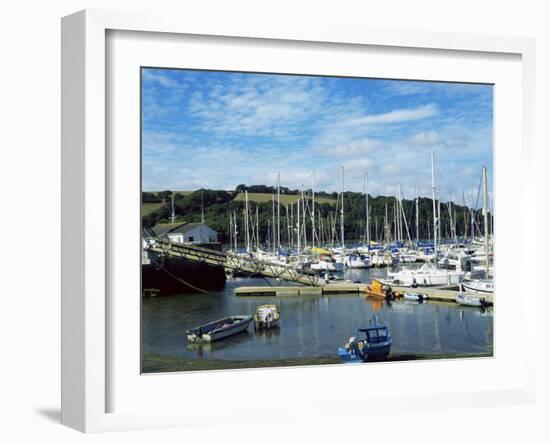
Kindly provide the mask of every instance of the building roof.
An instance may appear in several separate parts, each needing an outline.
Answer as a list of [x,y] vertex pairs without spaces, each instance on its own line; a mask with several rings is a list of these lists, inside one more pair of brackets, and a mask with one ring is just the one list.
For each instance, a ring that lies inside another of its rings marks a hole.
[[180,222],[178,223],[164,223],[156,225],[152,229],[156,235],[160,237],[175,233],[179,233],[183,234],[197,227],[202,225],[208,229],[213,230],[205,224],[199,223]]
[[183,222],[179,222],[177,223],[164,223],[158,224],[153,227],[152,228],[153,232],[159,237],[164,236],[171,232],[173,230],[187,223]]

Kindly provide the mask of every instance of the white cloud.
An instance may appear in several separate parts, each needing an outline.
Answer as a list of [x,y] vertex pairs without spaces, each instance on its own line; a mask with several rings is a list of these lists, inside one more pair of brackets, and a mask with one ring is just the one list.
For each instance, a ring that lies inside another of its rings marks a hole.
[[352,173],[356,175],[360,172],[361,179],[363,179],[363,175],[366,170],[373,167],[375,164],[375,162],[368,158],[365,157],[361,158],[357,158],[344,161],[343,165],[345,170],[345,174],[348,172]]
[[171,78],[165,75],[153,71],[145,68],[142,72],[142,77],[143,81],[147,82],[156,83],[161,86],[166,87],[178,87],[178,82]]
[[375,139],[362,138],[360,139],[356,139],[348,142],[335,145],[330,145],[315,149],[324,155],[334,157],[357,156],[363,155],[374,150],[379,149],[384,147],[384,143],[382,141]]
[[[365,170],[369,172],[369,190],[371,194],[394,193],[396,183],[400,180],[402,192],[411,197],[417,184],[420,194],[431,195],[430,151],[435,150],[438,170],[438,184],[443,195],[455,195],[457,191],[478,182],[477,171],[492,141],[492,127],[481,118],[477,100],[452,107],[435,104],[445,87],[420,83],[396,83],[394,95],[410,95],[395,102],[384,92],[381,97],[366,91],[350,97],[350,91],[343,93],[328,82],[313,78],[270,76],[237,76],[224,82],[204,75],[194,89],[195,78],[179,79],[177,88],[171,77],[159,74],[147,78],[152,86],[144,96],[144,118],[146,123],[143,140],[144,183],[155,188],[177,187],[183,190],[193,190],[200,186],[218,189],[233,188],[238,184],[273,184],[280,170],[282,185],[292,188],[311,187],[311,170],[316,169],[316,189],[328,191],[339,191],[341,186],[340,167],[343,163],[346,171],[346,190],[363,191]],[[426,96],[410,97],[430,88],[442,88]],[[474,121],[471,112],[479,119]],[[472,121],[477,125],[472,131]]]
[[441,140],[438,133],[434,131],[423,131],[425,132],[420,132],[414,135],[409,139],[409,143],[416,146],[431,146],[439,143]]
[[387,86],[387,88],[391,94],[402,95],[409,95],[424,94],[430,92],[431,88],[429,83],[423,82],[399,81],[391,81]]
[[381,114],[370,115],[357,118],[352,118],[341,122],[340,124],[344,126],[374,125],[383,124],[390,124],[414,121],[438,115],[439,111],[437,105],[432,103],[411,109],[400,109]]
[[206,132],[252,136],[284,136],[288,133],[299,133],[303,126],[303,122],[316,116],[322,111],[326,102],[327,91],[318,85],[314,79],[292,78],[293,82],[284,77],[266,77],[254,76],[244,77],[231,83],[215,84],[204,93],[197,92],[192,95],[189,108],[190,115],[199,119],[199,128]]

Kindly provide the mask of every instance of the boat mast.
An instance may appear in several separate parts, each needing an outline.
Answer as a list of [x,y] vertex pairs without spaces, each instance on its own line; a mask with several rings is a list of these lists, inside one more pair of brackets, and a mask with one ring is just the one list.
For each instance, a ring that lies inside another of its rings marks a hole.
[[237,213],[235,210],[233,213],[233,221],[234,219],[233,227],[235,230],[233,236],[233,241],[235,241],[235,253],[237,250],[237,243],[238,239],[237,236],[239,232],[237,230]]
[[330,218],[331,238],[331,247],[334,247],[335,243],[336,231],[337,213],[339,201],[339,196],[338,196],[336,205],[336,209],[335,212],[331,212],[329,216]]
[[[290,244],[291,240],[292,242],[291,227],[290,220],[288,216],[288,205],[286,205],[285,208],[286,221],[286,225],[287,247],[292,247]],[[292,207],[292,204],[289,206]]]
[[256,249],[259,250],[260,248],[259,228],[259,207],[260,206],[256,205]]
[[369,212],[369,206],[368,185],[368,174],[369,173],[365,172],[365,190],[366,222],[366,239],[368,249],[370,246],[370,232],[369,217],[370,219]]
[[290,222],[291,226],[290,235],[290,248],[293,249],[294,245],[294,230],[295,226],[294,221],[294,208],[293,210],[294,204],[292,203],[290,203],[290,210],[291,208],[290,217]]
[[489,247],[488,224],[488,206],[487,183],[487,169],[484,165],[483,169],[484,191],[484,210],[483,208],[484,216],[484,241],[485,245],[486,265],[485,264],[486,270],[486,278],[489,274]]
[[437,198],[438,203],[437,208],[438,214],[437,212],[438,228],[438,237],[440,244],[442,236],[441,231],[441,195],[439,189],[437,191]]
[[278,173],[277,184],[277,250],[280,250],[280,172]]
[[390,240],[389,239],[389,235],[388,216],[388,207],[387,200],[386,200],[385,204],[385,208],[384,227],[384,235],[386,244],[389,244]]
[[232,247],[233,243],[233,224],[232,215],[233,214],[229,213],[229,225],[230,247]]
[[201,190],[201,224],[204,224],[204,205],[203,190]]
[[298,256],[300,253],[301,244],[300,237],[301,233],[300,228],[300,199],[298,196],[297,205],[297,252]]
[[[397,185],[398,203],[398,209],[399,227],[399,231],[400,241],[404,242],[403,229],[403,224],[406,224],[406,220],[404,216],[404,211],[402,203],[402,199],[400,183],[399,181]],[[408,233],[408,229],[406,225],[405,226]]]
[[416,212],[416,217],[415,215],[416,221],[416,238],[417,244],[419,241],[419,206],[418,187],[416,183],[415,185],[415,192],[416,196],[415,200]]
[[320,247],[322,246],[324,237],[323,224],[323,220],[321,216],[321,212],[319,210],[318,217],[318,226],[319,230],[318,241]]
[[341,237],[342,249],[345,249],[344,225],[344,167],[342,164],[341,168],[342,174],[342,188],[341,209]]
[[248,212],[249,214],[248,195],[247,190],[245,190],[245,204],[244,217],[245,225],[246,247],[247,253],[250,253],[250,246],[249,231]]
[[467,238],[467,230],[468,222],[467,217],[466,204],[464,191],[463,190],[462,195],[463,211],[462,209],[463,214],[464,232],[463,231],[464,240],[468,239]]
[[312,175],[312,211],[311,215],[312,229],[312,247],[316,246],[315,245],[315,238],[316,234],[315,227],[315,170],[313,170]]
[[402,198],[400,188],[400,184],[399,187],[399,194],[400,204],[399,202],[400,210],[400,217],[402,217],[401,226],[401,231],[402,241],[403,239],[403,233],[402,228],[403,224],[404,224],[407,237],[409,243],[413,242],[412,241],[407,221],[406,216],[402,202]]
[[394,220],[393,224],[394,236],[394,241],[399,241],[398,233],[398,229],[397,206],[397,198],[395,195],[394,205],[393,216]]
[[272,195],[272,250],[273,254],[275,254],[276,248],[276,237],[275,210],[275,196],[273,192]]
[[175,196],[173,192],[172,191],[171,198],[171,222],[172,224],[175,223],[175,213],[174,200],[174,196]]
[[302,184],[301,188],[302,208],[302,222],[303,238],[304,248],[307,248],[307,233],[306,212],[306,204],[304,192],[304,187]]
[[435,175],[435,153],[432,152],[432,158],[431,156],[432,162],[431,161],[432,169],[432,190],[433,212],[433,234],[435,261],[437,261],[437,226],[438,222],[436,210],[436,198]]
[[401,185],[398,180],[397,185],[397,226],[399,234],[399,241],[403,242],[403,221],[401,218]]

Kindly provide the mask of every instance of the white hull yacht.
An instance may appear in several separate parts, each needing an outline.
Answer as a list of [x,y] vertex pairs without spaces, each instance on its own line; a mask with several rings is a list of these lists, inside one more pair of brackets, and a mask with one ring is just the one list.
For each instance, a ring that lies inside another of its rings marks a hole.
[[447,285],[458,284],[463,274],[463,272],[459,270],[454,270],[440,269],[431,264],[428,263],[417,269],[408,269],[404,268],[397,272],[388,272],[388,278],[385,282],[391,285],[412,286],[426,286]]

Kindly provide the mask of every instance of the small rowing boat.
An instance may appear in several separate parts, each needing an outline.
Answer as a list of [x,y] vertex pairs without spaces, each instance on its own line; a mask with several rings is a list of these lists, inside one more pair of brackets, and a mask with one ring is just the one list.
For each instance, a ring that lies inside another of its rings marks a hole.
[[217,320],[195,328],[186,331],[189,342],[211,342],[226,338],[246,330],[253,319],[251,316],[232,316]]

